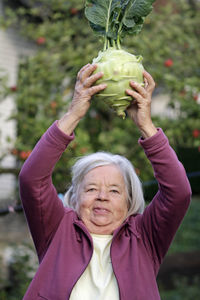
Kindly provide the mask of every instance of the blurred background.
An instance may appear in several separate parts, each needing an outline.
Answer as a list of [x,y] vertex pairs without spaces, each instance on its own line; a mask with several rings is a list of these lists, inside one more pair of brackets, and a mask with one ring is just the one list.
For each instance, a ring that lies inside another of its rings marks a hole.
[[[35,144],[50,124],[65,112],[71,100],[77,72],[84,65],[93,59],[103,47],[102,41],[92,31],[84,15],[84,0],[73,0],[69,1],[59,0],[0,0],[0,300],[16,300],[22,298],[38,266],[33,244],[29,234],[19,198],[18,183],[18,176],[20,168],[31,152]],[[193,191],[192,202],[188,212],[179,230],[161,267],[158,277],[161,298],[165,300],[200,300],[200,55],[199,51],[200,23],[200,0],[156,0],[151,14],[146,19],[142,30],[138,36],[127,36],[122,43],[122,47],[131,53],[143,55],[143,64],[146,70],[151,73],[156,82],[156,88],[153,96],[152,113],[156,126],[163,128],[178,156],[185,166]],[[157,190],[157,184],[154,179],[151,167],[138,143],[139,133],[128,118],[123,121],[102,102],[93,101],[90,111],[76,130],[76,138],[56,166],[53,179],[61,200],[70,180],[70,168],[77,156],[100,150],[108,151],[126,156],[133,164],[143,184],[145,198],[148,204]]]

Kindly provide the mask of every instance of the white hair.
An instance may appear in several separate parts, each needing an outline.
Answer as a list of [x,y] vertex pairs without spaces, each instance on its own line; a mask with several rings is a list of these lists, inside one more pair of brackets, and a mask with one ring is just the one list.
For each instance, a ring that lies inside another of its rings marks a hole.
[[78,159],[72,168],[72,183],[66,193],[64,197],[64,201],[65,205],[74,209],[77,210],[78,204],[78,193],[79,187],[85,175],[91,170],[97,167],[108,165],[113,165],[118,167],[124,179],[128,197],[127,198],[128,216],[139,213],[143,213],[145,205],[141,183],[135,171],[133,166],[129,160],[124,157],[120,155],[116,155],[106,152],[98,152],[81,157]]

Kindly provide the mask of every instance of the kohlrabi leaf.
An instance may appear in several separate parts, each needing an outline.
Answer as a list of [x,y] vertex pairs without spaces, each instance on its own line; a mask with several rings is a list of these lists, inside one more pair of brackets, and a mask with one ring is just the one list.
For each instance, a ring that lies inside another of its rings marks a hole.
[[120,45],[120,40],[127,34],[136,34],[140,32],[142,28],[144,21],[145,17],[151,12],[152,8],[152,3],[156,0],[86,0],[85,9],[85,14],[93,30],[97,33],[105,37],[105,48],[118,46],[119,49]]
[[96,31],[100,33],[104,32],[104,35],[109,36],[115,36],[117,31],[113,27],[113,23],[114,19],[116,19],[118,15],[118,11],[120,10],[120,1],[118,0],[86,0],[85,14],[90,23],[91,27]]
[[125,17],[133,18],[134,17],[145,17],[151,12],[152,8],[152,3],[156,0],[133,0],[126,13]]

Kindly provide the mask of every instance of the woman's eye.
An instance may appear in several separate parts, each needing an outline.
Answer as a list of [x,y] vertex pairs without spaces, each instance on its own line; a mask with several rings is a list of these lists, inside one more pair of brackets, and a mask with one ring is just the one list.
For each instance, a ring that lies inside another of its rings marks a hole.
[[119,193],[119,191],[114,189],[110,191],[113,193]]
[[91,188],[86,191],[88,192],[92,192],[97,190],[95,188]]

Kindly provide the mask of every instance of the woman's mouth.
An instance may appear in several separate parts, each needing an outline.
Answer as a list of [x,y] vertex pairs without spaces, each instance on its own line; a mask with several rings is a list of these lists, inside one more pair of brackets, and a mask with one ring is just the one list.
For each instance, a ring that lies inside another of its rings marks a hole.
[[107,208],[97,207],[92,210],[97,214],[108,214],[110,212]]

